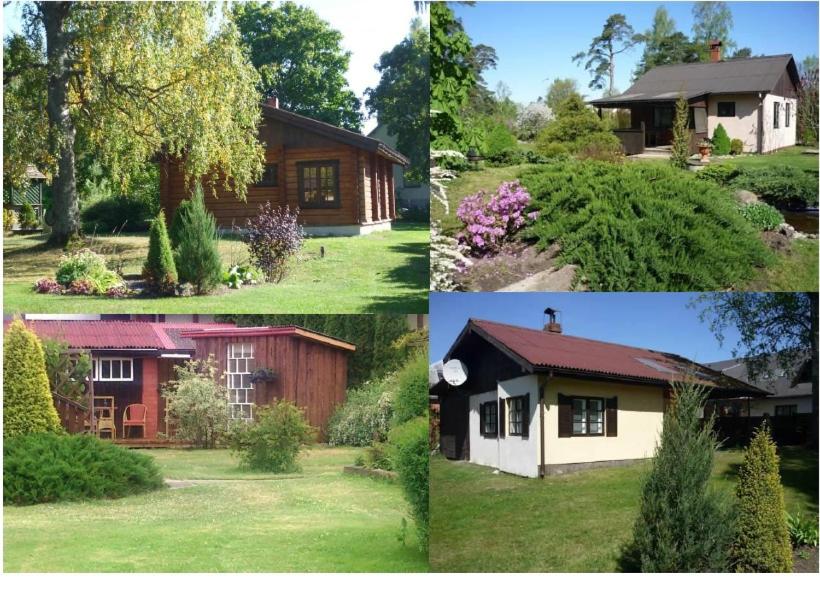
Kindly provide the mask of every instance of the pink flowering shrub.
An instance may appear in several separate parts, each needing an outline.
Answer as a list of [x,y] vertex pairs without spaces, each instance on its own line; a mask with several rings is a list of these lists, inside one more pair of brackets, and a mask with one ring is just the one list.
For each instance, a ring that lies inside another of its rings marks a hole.
[[461,246],[465,246],[474,254],[496,253],[504,243],[510,240],[514,234],[537,218],[537,211],[528,210],[531,198],[527,190],[517,181],[502,182],[495,193],[488,198],[483,190],[474,195],[464,198],[456,213],[466,228],[456,236]]

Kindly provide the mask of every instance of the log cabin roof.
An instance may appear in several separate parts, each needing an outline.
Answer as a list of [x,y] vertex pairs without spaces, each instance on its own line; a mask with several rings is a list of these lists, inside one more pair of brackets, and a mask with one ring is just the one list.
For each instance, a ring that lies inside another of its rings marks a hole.
[[443,360],[449,360],[468,335],[477,335],[519,364],[526,372],[540,372],[553,371],[556,375],[575,376],[599,376],[609,379],[664,385],[693,380],[694,382],[725,394],[739,394],[745,396],[766,396],[767,392],[757,387],[685,358],[674,354],[522,327],[471,318]]
[[632,103],[659,101],[673,102],[681,95],[688,99],[708,94],[768,93],[775,89],[785,73],[789,75],[796,88],[799,84],[799,78],[795,62],[791,54],[778,55],[729,60],[714,62],[686,63],[654,67],[642,76],[628,89],[622,94],[590,101],[593,106],[610,107]]
[[274,107],[268,104],[262,104],[261,108],[263,117],[279,121],[293,126],[302,128],[335,141],[373,152],[396,164],[403,166],[409,166],[409,159],[402,154],[380,141],[366,136],[279,108]]

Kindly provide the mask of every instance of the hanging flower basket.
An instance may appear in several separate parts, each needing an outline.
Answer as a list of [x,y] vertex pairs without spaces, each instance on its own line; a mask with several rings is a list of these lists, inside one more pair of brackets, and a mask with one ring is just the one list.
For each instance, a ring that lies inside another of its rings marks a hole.
[[269,382],[275,381],[279,377],[272,369],[266,368],[261,368],[256,370],[251,373],[250,379],[252,383]]

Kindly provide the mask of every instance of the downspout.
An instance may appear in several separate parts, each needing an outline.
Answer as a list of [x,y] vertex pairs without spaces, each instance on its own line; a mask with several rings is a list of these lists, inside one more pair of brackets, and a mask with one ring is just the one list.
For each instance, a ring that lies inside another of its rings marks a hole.
[[758,113],[757,147],[758,154],[763,154],[764,132],[764,103],[766,95],[767,94],[759,92],[758,95],[759,98]]
[[550,371],[543,383],[539,388],[539,437],[540,449],[539,474],[539,478],[544,478],[546,474],[545,443],[545,405],[546,387],[548,379],[552,376],[552,372]]

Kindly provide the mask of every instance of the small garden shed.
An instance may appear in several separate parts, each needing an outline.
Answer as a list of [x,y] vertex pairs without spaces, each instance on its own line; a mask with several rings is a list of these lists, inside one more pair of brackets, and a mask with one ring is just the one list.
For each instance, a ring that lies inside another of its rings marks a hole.
[[[128,439],[127,443],[151,443],[173,434],[173,425],[166,417],[166,404],[161,392],[161,386],[175,377],[174,367],[190,359],[205,359],[212,355],[218,365],[218,373],[229,394],[229,404],[226,408],[233,419],[252,419],[256,407],[270,404],[279,399],[290,400],[304,410],[309,423],[320,431],[320,439],[336,405],[345,401],[347,384],[347,361],[355,345],[299,327],[240,327],[224,323],[160,323],[105,320],[31,320],[26,323],[41,339],[56,339],[66,342],[71,350],[89,352],[92,359],[93,396],[87,419],[90,423],[98,412],[112,410],[115,440]],[[144,416],[144,425],[123,430],[123,416],[131,405],[140,405],[132,412]]]
[[[20,188],[11,186],[4,190],[4,209],[16,211],[17,216],[17,223],[14,229],[30,229],[39,228],[44,216],[43,197],[43,188],[46,176],[33,165],[29,165],[26,169],[26,177],[29,181],[27,186]],[[23,226],[21,219],[21,213],[25,204],[29,204],[32,208],[36,217],[36,226]]]
[[[276,98],[261,106],[262,120],[259,137],[265,148],[265,166],[262,178],[248,189],[246,202],[240,202],[233,193],[218,185],[215,194],[206,186],[205,201],[221,228],[241,227],[266,203],[299,209],[301,223],[310,235],[359,235],[389,229],[396,216],[396,198],[393,165],[407,166],[409,160],[383,142],[279,108]],[[169,220],[181,202],[192,195],[180,166],[167,158],[160,160],[160,202]]]

